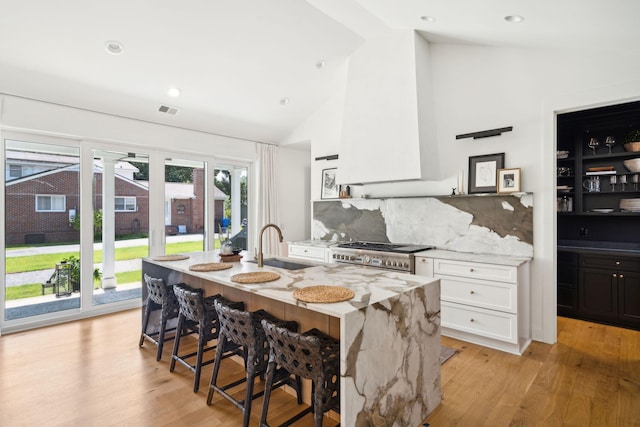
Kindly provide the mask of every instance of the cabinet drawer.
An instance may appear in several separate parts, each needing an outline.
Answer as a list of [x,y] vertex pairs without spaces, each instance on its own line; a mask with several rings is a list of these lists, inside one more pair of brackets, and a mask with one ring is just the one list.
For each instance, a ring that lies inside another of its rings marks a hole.
[[439,274],[479,279],[492,280],[511,283],[517,283],[517,267],[504,266],[493,264],[484,264],[459,261],[455,261],[439,259],[434,259],[434,273]]
[[306,259],[315,260],[321,262],[326,262],[325,256],[326,252],[326,248],[310,246],[294,245],[289,245],[289,257]]
[[433,260],[432,258],[420,257],[415,257],[415,274],[429,277],[433,277],[434,273]]
[[517,316],[512,314],[498,312],[477,308],[460,305],[443,301],[441,304],[441,325],[445,327],[502,341],[513,343],[517,343],[518,339]]
[[621,256],[602,255],[580,254],[579,258],[581,267],[602,268],[616,270],[635,271],[640,273],[640,258],[625,257]]
[[468,279],[463,279],[435,274],[435,277],[441,279],[441,299],[446,301],[453,302],[491,309],[504,311],[516,314],[518,306],[517,291],[517,285]]

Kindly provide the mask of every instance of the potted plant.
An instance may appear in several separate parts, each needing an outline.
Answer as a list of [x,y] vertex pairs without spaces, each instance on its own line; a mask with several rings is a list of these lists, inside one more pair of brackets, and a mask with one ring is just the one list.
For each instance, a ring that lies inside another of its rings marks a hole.
[[640,151],[640,129],[632,129],[627,135],[625,139],[626,144],[624,144],[625,151],[636,152]]
[[626,143],[640,142],[640,129],[633,129],[627,134],[626,139]]
[[[80,259],[72,255],[68,257],[61,260],[61,263],[65,263],[71,265],[71,282],[73,291],[78,291],[80,288]],[[98,280],[102,277],[100,270],[96,267],[93,272],[93,281]]]

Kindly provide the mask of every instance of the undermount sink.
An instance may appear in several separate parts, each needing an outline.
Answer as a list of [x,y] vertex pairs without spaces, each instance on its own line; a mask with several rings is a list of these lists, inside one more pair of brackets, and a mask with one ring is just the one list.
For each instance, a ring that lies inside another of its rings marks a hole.
[[[290,270],[297,270],[306,268],[313,267],[313,265],[300,263],[276,258],[269,258],[263,260],[264,266],[268,266]],[[247,262],[257,263],[257,260],[252,260]]]

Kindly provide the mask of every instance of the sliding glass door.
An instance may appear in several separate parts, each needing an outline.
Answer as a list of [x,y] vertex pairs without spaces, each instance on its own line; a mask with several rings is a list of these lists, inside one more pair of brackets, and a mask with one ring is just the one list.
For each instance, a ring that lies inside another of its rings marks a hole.
[[234,249],[243,250],[248,250],[248,169],[246,165],[223,164],[216,164],[214,174],[214,192],[215,206],[214,210],[215,218],[215,229],[219,241],[230,239]]
[[207,162],[201,161],[171,158],[165,160],[164,206],[165,228],[165,254],[173,254],[187,252],[203,251],[205,247],[204,240],[206,225],[205,175]]
[[78,211],[80,204],[80,153],[78,148],[58,144],[50,138],[47,142],[6,138],[4,142],[5,183],[4,190],[4,244],[5,256],[4,299],[4,320],[9,321],[47,315],[52,313],[80,308],[79,271],[77,261],[80,255]]
[[94,238],[93,253],[93,292],[92,305],[100,305],[141,297],[141,258],[149,255],[149,201],[148,156],[142,153],[105,150],[93,150],[93,234]]

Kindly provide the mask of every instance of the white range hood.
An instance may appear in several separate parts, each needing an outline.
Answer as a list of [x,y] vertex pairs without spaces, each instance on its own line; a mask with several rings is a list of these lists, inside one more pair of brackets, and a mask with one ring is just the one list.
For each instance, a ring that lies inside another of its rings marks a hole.
[[435,136],[435,121],[432,101],[428,43],[413,30],[398,30],[370,39],[350,57],[347,82],[341,141],[337,174],[337,181],[341,184],[369,183],[410,180],[440,180],[439,161]]

